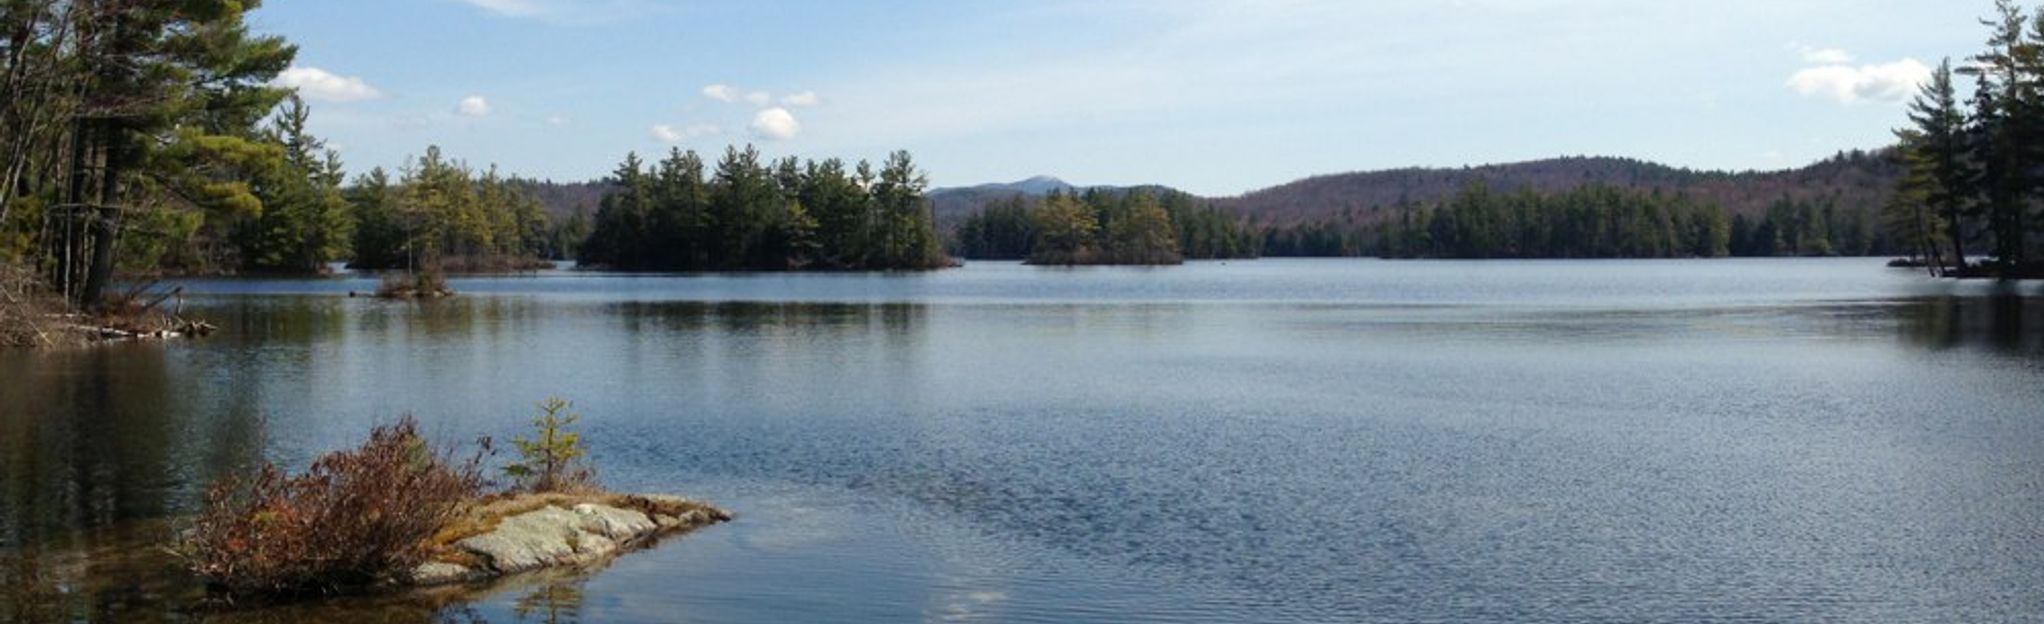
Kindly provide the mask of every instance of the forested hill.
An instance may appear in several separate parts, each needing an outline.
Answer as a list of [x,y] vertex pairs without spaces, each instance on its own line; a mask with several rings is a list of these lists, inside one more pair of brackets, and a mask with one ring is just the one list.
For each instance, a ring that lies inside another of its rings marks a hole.
[[1785,197],[1799,201],[1832,200],[1841,207],[1875,211],[1887,198],[1901,175],[1900,166],[1883,153],[1852,151],[1797,169],[1769,172],[1724,172],[1691,170],[1631,159],[1602,157],[1569,157],[1520,163],[1443,169],[1414,168],[1317,176],[1237,196],[1211,200],[1218,206],[1268,226],[1330,221],[1372,221],[1373,208],[1386,208],[1405,203],[1424,205],[1438,202],[1479,181],[1501,192],[1528,188],[1543,193],[1559,193],[1592,183],[1637,190],[1684,194],[1695,200],[1720,205],[1732,214],[1758,218],[1770,205]]
[[567,182],[539,181],[527,179],[512,179],[510,185],[527,195],[541,201],[550,217],[557,222],[565,222],[579,211],[592,216],[599,205],[604,194],[614,189],[615,185],[609,181]]
[[[1404,202],[1425,206],[1449,197],[1480,180],[1494,190],[1507,191],[1528,188],[1544,193],[1562,192],[1592,183],[1631,189],[1685,194],[1693,199],[1722,206],[1732,214],[1758,218],[1772,204],[1786,197],[1795,201],[1833,200],[1838,207],[1875,211],[1894,189],[1902,169],[1883,152],[1851,151],[1796,169],[1766,172],[1729,172],[1692,170],[1632,159],[1608,157],[1568,157],[1518,163],[1452,168],[1410,168],[1316,176],[1236,196],[1208,199],[1213,205],[1267,227],[1316,222],[1371,222],[1372,208],[1389,208]],[[1019,195],[1038,198],[1053,190],[1086,190],[1048,175],[1017,182],[937,189],[929,193],[939,225],[954,225],[993,202]],[[1151,185],[1133,188],[1164,192],[1168,187]]]

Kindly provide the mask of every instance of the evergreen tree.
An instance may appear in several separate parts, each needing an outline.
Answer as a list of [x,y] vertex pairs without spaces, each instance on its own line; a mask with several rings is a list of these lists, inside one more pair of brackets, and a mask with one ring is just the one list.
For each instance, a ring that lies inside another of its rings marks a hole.
[[1151,194],[1140,192],[1127,194],[1127,205],[1106,228],[1107,238],[1105,246],[1110,261],[1119,264],[1176,264],[1182,262],[1176,233],[1173,228],[1168,214]]
[[[1920,195],[1926,208],[1944,219],[1944,231],[1951,233],[1952,261],[1963,267],[1965,259],[1963,220],[1968,211],[1971,198],[1977,195],[1975,182],[1979,174],[1968,154],[1969,146],[1966,114],[1960,107],[1953,83],[1951,65],[1948,58],[1940,64],[1909,107],[1908,116],[1914,127],[1897,135],[1902,138],[1905,164],[1909,171],[1903,182],[1905,192]],[[1922,228],[1910,220],[1904,220],[1919,243],[1929,240]]]
[[788,270],[813,268],[847,270],[938,268],[950,264],[935,234],[924,193],[927,181],[905,152],[896,152],[877,174],[867,162],[848,172],[841,160],[804,163],[791,158],[764,163],[755,147],[729,148],[706,179],[701,159],[692,152],[673,151],[650,176],[634,154],[614,174],[615,190],[605,195],[579,252],[583,264],[626,270]]
[[351,208],[339,187],[343,177],[337,154],[325,148],[324,142],[305,131],[310,109],[295,94],[289,98],[264,138],[283,147],[284,159],[254,175],[251,188],[263,207],[260,213],[239,221],[234,237],[243,269],[258,272],[316,273],[325,271],[325,263],[345,255],[351,241],[353,222]]
[[[2028,20],[2022,9],[2011,0],[1996,0],[1995,15],[1981,22],[1991,29],[1987,50],[1971,58],[1973,65],[1959,71],[1976,76],[1977,82],[1969,134],[1972,152],[1979,165],[1978,188],[1989,231],[1993,234],[1995,258],[2005,266],[2020,266],[2025,263],[2029,205],[2036,186],[2036,173],[2032,170],[2038,159],[2036,139],[2038,122],[2030,112],[2037,104],[2037,77],[2032,74],[2036,52],[2026,39]],[[1955,241],[1965,233],[1954,229]]]
[[1037,238],[1028,261],[1035,264],[1088,264],[1096,262],[1094,236],[1100,230],[1096,212],[1072,194],[1054,190],[1031,215]]
[[411,238],[406,222],[400,215],[396,190],[387,172],[379,167],[359,177],[343,194],[353,210],[355,228],[350,266],[364,268],[405,267]]
[[[279,103],[286,93],[267,84],[292,61],[296,50],[279,38],[250,35],[244,15],[260,6],[260,0],[80,0],[46,4],[32,1],[7,4],[10,20],[32,14],[29,24],[42,23],[55,59],[35,85],[15,82],[7,95],[30,94],[38,99],[26,109],[61,112],[62,139],[51,143],[62,155],[41,172],[54,203],[46,213],[54,239],[45,241],[48,279],[76,304],[97,306],[111,281],[117,258],[117,243],[128,224],[164,210],[194,209],[220,215],[259,215],[262,203],[252,189],[251,175],[275,166],[283,151],[261,140],[256,130],[259,120]],[[15,187],[19,178],[8,178],[2,186]]]

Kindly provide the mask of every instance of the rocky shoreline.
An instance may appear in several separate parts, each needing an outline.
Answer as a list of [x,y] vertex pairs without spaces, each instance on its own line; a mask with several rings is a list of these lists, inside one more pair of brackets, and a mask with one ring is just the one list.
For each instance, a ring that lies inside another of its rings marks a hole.
[[442,542],[430,558],[397,582],[414,586],[434,586],[490,580],[508,575],[549,568],[590,565],[651,544],[659,538],[731,520],[731,513],[708,504],[680,497],[659,495],[601,495],[577,496],[556,494],[516,497],[482,505],[464,522],[436,540]]

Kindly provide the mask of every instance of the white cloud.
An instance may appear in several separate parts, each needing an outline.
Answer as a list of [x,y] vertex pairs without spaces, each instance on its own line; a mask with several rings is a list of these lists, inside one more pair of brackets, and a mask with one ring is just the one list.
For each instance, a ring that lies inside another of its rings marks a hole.
[[382,98],[383,93],[360,78],[340,76],[319,68],[304,66],[293,66],[280,73],[271,83],[276,86],[294,89],[307,100],[334,102],[352,102]]
[[572,119],[563,115],[549,115],[545,120],[545,124],[552,126],[564,126],[572,124]]
[[711,99],[727,102],[735,102],[739,97],[736,89],[728,85],[720,84],[713,84],[704,87],[701,91],[702,95]]
[[822,99],[812,90],[789,94],[778,98],[771,92],[764,90],[743,90],[734,86],[722,83],[705,86],[700,93],[710,99],[728,103],[744,102],[756,107],[765,108],[778,104],[785,107],[807,107],[819,105]]
[[1802,58],[1807,64],[1838,65],[1851,63],[1855,60],[1854,56],[1845,50],[1834,48],[1817,48],[1803,47],[1800,51]]
[[820,104],[820,98],[814,91],[805,91],[800,93],[790,94],[780,98],[780,103],[786,106],[805,107],[815,106]]
[[785,140],[793,138],[800,130],[800,124],[787,109],[778,107],[762,109],[756,113],[749,127],[756,136],[769,140]]
[[1831,98],[1842,103],[1851,104],[1864,101],[1895,102],[1906,100],[1930,77],[1932,70],[1925,64],[1912,58],[1907,58],[1891,63],[1859,66],[1835,65],[1807,68],[1794,73],[1786,83],[1789,88],[1805,96]]
[[711,124],[697,124],[677,129],[671,125],[654,125],[650,131],[653,138],[663,143],[676,144],[698,137],[721,134],[721,127]]
[[456,112],[461,115],[471,117],[484,117],[492,114],[493,108],[486,98],[479,95],[472,95],[462,99],[457,106]]
[[461,0],[466,3],[488,11],[508,16],[519,17],[530,17],[544,15],[548,9],[541,3],[535,0]]

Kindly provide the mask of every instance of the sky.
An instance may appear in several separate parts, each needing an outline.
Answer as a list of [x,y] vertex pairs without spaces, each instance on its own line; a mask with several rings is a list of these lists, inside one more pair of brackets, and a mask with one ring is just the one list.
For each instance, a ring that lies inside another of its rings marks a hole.
[[269,0],[249,18],[256,31],[285,36],[301,47],[296,63],[277,82],[297,88],[313,107],[311,130],[329,141],[353,172],[400,165],[432,144],[473,165],[534,178],[575,181],[606,176],[629,151],[656,157],[675,147],[717,155],[728,145],[755,144],[768,156],[881,160],[892,150],[909,149],[935,186],[958,186],[1052,175],[1080,184],[1164,184],[1208,196],[1232,195],[1317,174],[1414,166],[1460,166],[1574,155],[1626,156],[1699,169],[1762,170],[1797,167],[1847,149],[1888,145],[1916,86],[1943,57],[1964,57],[1981,47],[1989,0],[1256,0],[808,1],[584,0]]

